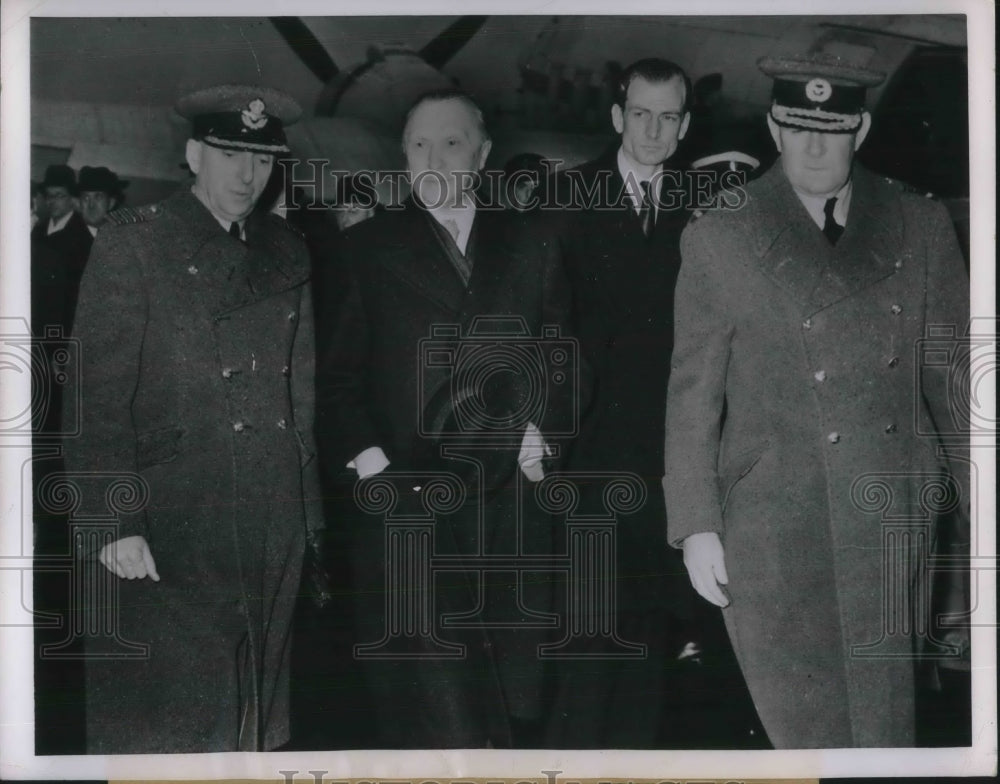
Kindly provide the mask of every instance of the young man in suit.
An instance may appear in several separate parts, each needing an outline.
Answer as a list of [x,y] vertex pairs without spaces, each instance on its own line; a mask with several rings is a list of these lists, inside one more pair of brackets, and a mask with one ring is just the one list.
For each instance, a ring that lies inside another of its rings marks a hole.
[[[499,607],[516,607],[520,588],[494,573],[473,574],[479,556],[548,553],[549,520],[522,517],[518,501],[544,473],[539,461],[555,432],[567,431],[562,419],[576,390],[568,383],[546,387],[543,401],[527,420],[518,413],[533,408],[531,383],[549,381],[504,366],[504,338],[476,331],[488,320],[517,318],[527,331],[514,341],[538,339],[544,324],[562,328],[568,323],[569,293],[553,248],[520,227],[520,217],[479,205],[471,187],[492,146],[477,105],[464,93],[445,91],[423,95],[407,114],[402,141],[413,192],[400,209],[387,209],[344,233],[340,249],[347,290],[337,293],[337,311],[327,319],[317,382],[317,429],[329,490],[343,501],[337,524],[349,528],[349,554],[354,582],[356,635],[349,644],[364,646],[390,634],[387,604],[399,599],[385,582],[401,565],[387,559],[387,527],[352,501],[352,484],[360,498],[384,480],[397,483],[398,511],[421,516],[435,501],[422,485],[459,478],[464,503],[435,517],[433,556],[468,557],[468,568],[437,575],[433,586],[433,612],[421,634],[409,635],[405,655],[358,656],[358,664],[368,685],[379,745],[406,748],[521,746],[539,742],[542,666],[535,649],[544,638],[530,629],[481,626],[442,628],[441,617],[473,613],[478,606],[491,624]],[[442,328],[452,330],[443,348],[455,361],[449,368],[426,363],[420,345]],[[492,431],[461,423],[464,413],[480,404]],[[440,639],[460,641],[465,647],[461,657],[441,658]],[[468,373],[467,355],[498,372]],[[454,447],[456,431],[465,449]]]
[[[596,378],[594,397],[583,418],[580,435],[569,452],[568,471],[596,474],[630,471],[641,479],[647,495],[639,510],[618,520],[616,570],[607,587],[617,595],[611,616],[601,622],[629,645],[625,649],[600,636],[594,637],[591,658],[559,664],[549,744],[561,748],[656,748],[672,742],[664,708],[676,699],[679,687],[667,678],[686,644],[693,593],[683,576],[683,567],[665,546],[666,519],[659,484],[663,463],[663,423],[673,337],[673,296],[680,262],[679,238],[690,212],[686,173],[676,162],[677,149],[689,126],[690,83],[680,66],[662,59],[643,59],[623,70],[610,116],[621,141],[599,158],[548,180],[538,194],[542,220],[554,229],[574,293],[574,330]],[[592,514],[604,511],[599,482],[581,481],[582,506]]]
[[683,263],[677,287],[676,340],[667,404],[665,489],[670,543],[681,548],[694,587],[706,600],[721,607],[748,686],[770,740],[778,748],[893,747],[915,745],[914,631],[928,626],[927,561],[937,517],[968,505],[967,441],[950,455],[938,449],[940,433],[963,432],[961,399],[949,396],[949,380],[969,379],[960,366],[918,366],[916,349],[932,324],[952,331],[940,355],[961,360],[960,340],[968,320],[968,282],[954,231],[943,207],[853,163],[872,121],[864,105],[865,90],[880,83],[885,75],[831,56],[764,58],[757,65],[775,81],[767,123],[781,157],[774,166],[746,187],[738,209],[717,208],[691,223],[682,236]]

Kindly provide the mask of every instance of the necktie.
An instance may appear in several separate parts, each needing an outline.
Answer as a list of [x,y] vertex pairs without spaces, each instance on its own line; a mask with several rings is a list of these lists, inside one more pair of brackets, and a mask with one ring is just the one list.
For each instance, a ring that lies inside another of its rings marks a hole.
[[242,239],[241,235],[241,231],[239,223],[234,221],[231,224],[229,228],[229,235],[233,237],[238,240]]
[[458,244],[459,228],[456,220],[448,218],[442,221],[443,226],[451,236],[456,245]]
[[650,193],[650,183],[647,181],[641,181],[640,183],[643,193],[642,203],[639,212],[639,217],[643,233],[648,238],[652,233],[655,223],[655,211],[652,204]]
[[835,245],[838,240],[844,231],[844,227],[838,224],[834,218],[834,211],[837,201],[836,197],[831,197],[825,202],[824,209],[825,222],[822,230],[831,245]]

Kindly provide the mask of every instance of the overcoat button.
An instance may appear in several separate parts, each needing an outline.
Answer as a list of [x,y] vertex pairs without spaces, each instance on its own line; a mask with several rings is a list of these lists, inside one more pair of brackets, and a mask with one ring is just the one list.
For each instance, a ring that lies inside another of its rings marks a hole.
[[197,275],[198,273],[198,268],[194,265],[192,265],[187,268],[187,272],[192,275]]
[[894,264],[895,268],[897,269],[901,269],[903,265],[903,261],[901,260],[896,260]]
[[826,379],[826,373],[824,370],[820,370],[814,373],[814,377],[817,382],[824,382]]
[[802,324],[803,329],[807,329],[805,330],[811,329],[812,324],[811,319],[807,318]]
[[898,429],[896,423],[889,423],[885,428],[885,433],[890,434],[896,433]]
[[893,356],[888,362],[888,366],[891,368],[895,368],[899,363],[899,359],[897,356]]
[[840,434],[837,432],[831,432],[827,437],[827,439],[830,443],[835,444],[840,441]]
[[290,321],[294,321],[297,317],[297,313],[293,311],[288,313],[287,318]]
[[899,315],[902,311],[902,307],[897,304],[893,304],[890,309],[893,315]]
[[286,366],[283,366],[281,371],[283,376],[290,376],[290,368],[288,365],[284,365]]
[[286,420],[283,418],[278,420],[276,424],[279,429],[284,430],[287,428],[287,424]]
[[232,427],[235,432],[243,432],[246,426],[242,421],[238,421],[233,423]]
[[230,379],[233,374],[233,368],[224,368],[221,373],[222,377],[226,379]]

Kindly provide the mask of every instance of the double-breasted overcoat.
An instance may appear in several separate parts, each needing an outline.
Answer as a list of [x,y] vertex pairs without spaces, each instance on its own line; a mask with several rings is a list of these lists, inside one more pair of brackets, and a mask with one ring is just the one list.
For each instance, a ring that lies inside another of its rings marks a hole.
[[[81,474],[136,475],[148,498],[143,508],[120,512],[116,537],[142,535],[147,539],[161,579],[121,580],[117,584],[118,605],[111,608],[120,640],[148,645],[148,655],[138,659],[87,659],[88,751],[98,753],[267,750],[287,742],[291,624],[307,528],[322,526],[312,437],[313,333],[308,254],[300,237],[275,215],[253,214],[245,223],[245,243],[231,236],[186,187],[163,203],[137,211],[138,221],[101,230],[82,284],[75,332],[81,357],[81,433],[66,442],[66,467],[85,489],[93,484]],[[105,495],[85,492],[76,516],[108,514]],[[104,635],[88,640],[88,653],[122,649]],[[118,580],[100,567],[97,576]]]
[[967,326],[968,282],[950,220],[941,206],[856,166],[849,217],[842,238],[831,246],[792,190],[778,164],[740,192],[728,194],[730,209],[716,209],[691,223],[682,237],[682,264],[675,303],[676,335],[667,404],[665,488],[669,539],[676,545],[695,532],[718,532],[724,546],[731,604],[723,611],[733,644],[764,726],[776,747],[906,746],[914,743],[914,643],[929,613],[924,592],[936,514],[956,501],[954,492],[939,494],[945,469],[964,489],[968,466],[939,456],[937,435],[956,428],[947,375],[955,373],[956,340],[937,340],[938,358],[923,363],[922,347],[928,325],[944,325],[960,337]]

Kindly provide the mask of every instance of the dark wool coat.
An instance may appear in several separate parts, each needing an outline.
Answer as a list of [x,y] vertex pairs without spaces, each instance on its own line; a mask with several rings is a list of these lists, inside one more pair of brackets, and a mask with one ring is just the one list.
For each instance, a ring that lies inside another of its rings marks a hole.
[[[631,472],[640,477],[646,488],[645,502],[633,513],[619,517],[616,528],[615,627],[622,640],[646,646],[646,658],[629,660],[596,655],[584,662],[558,663],[559,681],[549,743],[560,748],[651,748],[661,744],[660,727],[665,701],[668,648],[682,648],[676,616],[688,616],[696,598],[678,554],[666,545],[662,486],[665,398],[673,339],[673,296],[680,263],[680,234],[691,213],[687,173],[665,162],[654,231],[647,239],[618,167],[618,145],[597,159],[548,180],[537,194],[544,208],[537,215],[555,234],[573,292],[573,329],[594,376],[593,397],[582,418],[579,435],[570,448],[566,469],[575,473]],[[580,482],[582,513],[605,514],[602,482]]]
[[48,220],[40,221],[31,232],[32,264],[31,275],[32,295],[32,329],[34,334],[44,335],[45,327],[61,327],[64,335],[68,335],[71,328],[77,300],[79,284],[93,243],[93,238],[79,213],[73,212],[65,227],[59,231],[47,235]]
[[[274,215],[253,215],[246,223],[246,245],[230,236],[186,187],[164,203],[139,210],[140,220],[132,225],[108,226],[100,232],[82,284],[76,331],[82,359],[82,434],[65,445],[69,472],[137,473],[149,488],[145,508],[120,515],[118,536],[145,535],[162,580],[118,580],[120,638],[150,645],[148,659],[87,661],[88,752],[112,753],[268,750],[288,741],[288,678],[292,611],[298,588],[306,524],[320,526],[318,477],[313,457],[311,402],[314,345],[307,251],[299,236]],[[101,513],[104,501],[86,496],[78,515]],[[105,639],[88,640],[90,653],[100,650]]]
[[[943,471],[935,437],[920,435],[931,420],[947,430],[953,427],[945,378],[949,367],[918,373],[919,344],[928,325],[945,324],[964,332],[968,309],[968,282],[949,217],[941,206],[856,167],[850,213],[842,238],[831,247],[792,190],[778,164],[746,188],[746,203],[736,209],[712,211],[689,225],[682,238],[683,263],[676,293],[676,338],[667,404],[665,488],[670,542],[678,545],[690,534],[714,530],[723,540],[731,601],[723,613],[750,691],[771,741],[777,748],[914,745],[913,629],[902,601],[911,600],[922,624],[930,611],[920,600],[937,508],[949,505],[925,487]],[[967,487],[967,470],[959,460],[949,466],[962,488]],[[883,582],[901,593],[884,598]]]
[[[438,458],[439,440],[425,436],[456,428],[453,401],[464,397],[463,387],[453,390],[451,369],[438,367],[428,376],[420,348],[435,326],[459,325],[462,336],[442,340],[445,345],[476,344],[467,338],[477,316],[523,317],[530,339],[538,338],[543,324],[563,330],[568,320],[569,292],[552,248],[523,230],[513,216],[478,208],[466,253],[473,263],[467,287],[449,257],[450,242],[424,210],[410,200],[402,210],[385,211],[351,229],[343,236],[340,259],[346,271],[335,313],[324,316],[330,332],[319,339],[324,348],[317,370],[317,431],[320,450],[341,508],[333,525],[349,527],[358,644],[377,642],[386,632],[386,549],[384,520],[358,510],[350,497],[354,474],[344,466],[366,448],[380,446],[391,462],[388,472],[455,472],[465,482],[469,499],[456,513],[436,517],[434,552],[455,555],[549,553],[549,518],[522,518],[521,539],[517,540],[519,484],[529,487],[516,463],[523,425],[507,447],[486,447],[471,454],[482,463],[483,477],[459,460]],[[422,639],[414,637],[413,659],[359,660],[375,703],[380,743],[396,748],[508,746],[511,741],[508,717],[539,718],[542,668],[534,647],[545,640],[537,630],[440,629],[442,614],[474,611],[483,595],[487,617],[504,597],[514,609],[514,586],[482,588],[474,574],[460,570],[437,577],[433,627],[442,637],[468,646],[461,659],[420,658]],[[491,416],[499,420],[523,410],[528,372],[514,377],[505,372],[491,379],[466,373],[472,390],[479,388]],[[536,423],[544,434],[566,432],[567,401],[575,392],[572,371],[561,385],[536,377],[546,394]],[[402,512],[420,508],[413,482],[399,481]],[[543,374],[552,374],[551,353],[542,342]],[[455,350],[452,369],[464,363]],[[489,575],[491,584],[510,575]],[[484,389],[496,380],[500,388]],[[554,446],[559,438],[546,435]]]

